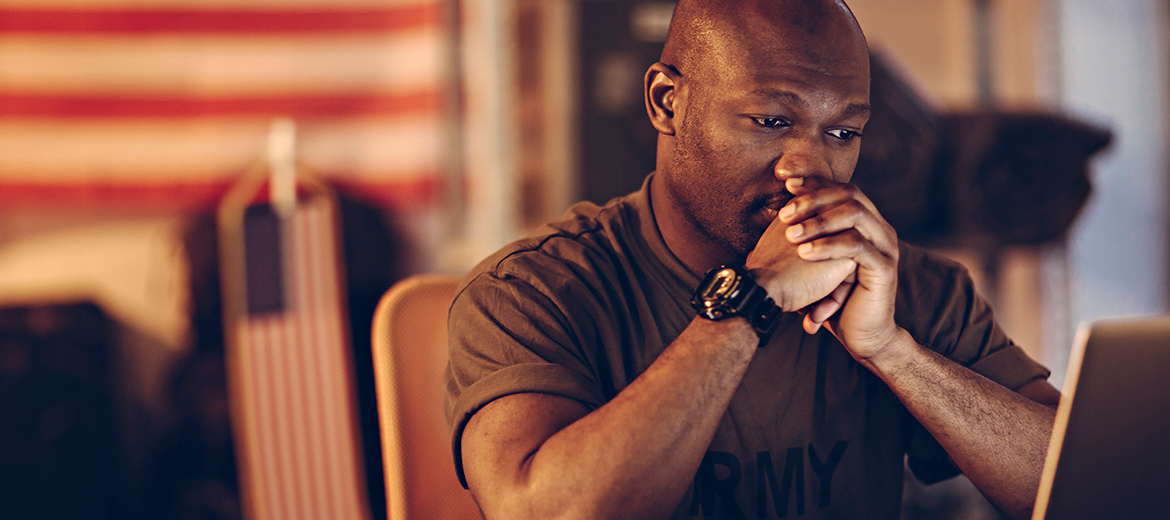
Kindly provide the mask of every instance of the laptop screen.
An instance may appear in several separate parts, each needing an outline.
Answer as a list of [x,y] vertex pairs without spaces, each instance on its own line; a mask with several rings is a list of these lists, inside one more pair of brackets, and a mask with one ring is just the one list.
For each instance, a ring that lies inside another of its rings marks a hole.
[[1170,317],[1137,320],[1100,322],[1080,328],[1072,354],[1034,513],[1033,520],[1125,518],[1170,518],[1170,443]]

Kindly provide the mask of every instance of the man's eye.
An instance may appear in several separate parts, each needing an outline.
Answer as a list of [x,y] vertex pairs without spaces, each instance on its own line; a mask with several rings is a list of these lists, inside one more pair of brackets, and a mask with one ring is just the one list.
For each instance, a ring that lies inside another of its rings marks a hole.
[[767,128],[774,128],[788,126],[788,122],[781,118],[763,117],[752,117],[751,119],[758,125]]
[[858,132],[849,130],[841,129],[834,129],[826,132],[828,134],[842,141],[847,141],[851,140],[856,137],[860,137],[862,134]]

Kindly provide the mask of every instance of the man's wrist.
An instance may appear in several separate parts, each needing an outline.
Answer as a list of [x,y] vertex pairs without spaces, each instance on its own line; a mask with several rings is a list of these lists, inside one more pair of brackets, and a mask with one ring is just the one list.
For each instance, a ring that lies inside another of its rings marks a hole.
[[885,380],[885,375],[894,375],[901,369],[912,364],[914,356],[922,347],[907,330],[900,327],[894,327],[886,337],[875,342],[880,346],[873,349],[873,354],[857,360],[872,372]]
[[721,320],[711,320],[695,315],[690,326],[699,327],[726,342],[739,346],[750,346],[753,350],[761,345],[759,335],[748,319],[742,316],[736,316]]
[[777,294],[770,290],[772,284],[771,282],[776,273],[773,270],[765,268],[748,268],[745,266],[746,271],[756,282],[759,287],[767,291],[776,306],[781,309],[781,312],[793,312],[800,309],[793,308],[785,298],[783,294]]

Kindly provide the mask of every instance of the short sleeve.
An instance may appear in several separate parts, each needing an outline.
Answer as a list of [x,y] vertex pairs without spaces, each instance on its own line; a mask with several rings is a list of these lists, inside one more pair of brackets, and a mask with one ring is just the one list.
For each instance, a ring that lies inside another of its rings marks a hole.
[[[991,307],[977,292],[967,270],[957,263],[935,256],[913,246],[901,244],[899,267],[899,287],[895,318],[919,343],[1011,390],[1016,390],[1035,379],[1048,377],[1049,371],[1027,356],[1023,349],[1011,341],[995,321]],[[920,480],[931,483],[958,475],[959,471],[943,449],[923,427],[911,418],[913,433],[907,442],[908,464]]]
[[902,244],[900,252],[899,281],[895,320],[921,344],[978,373],[1014,391],[1036,378],[1048,378],[1049,371],[1027,356],[1021,348],[1011,341],[995,321],[992,309],[975,290],[974,284],[966,269],[954,262],[928,253],[917,247]]
[[564,308],[531,283],[508,275],[502,276],[489,272],[477,275],[460,290],[453,303],[448,318],[449,360],[445,375],[444,407],[452,436],[452,446],[457,473],[462,484],[466,487],[461,458],[461,438],[463,430],[471,416],[488,403],[506,395],[529,392],[553,394],[577,400],[594,410],[603,403],[602,394],[572,321]]

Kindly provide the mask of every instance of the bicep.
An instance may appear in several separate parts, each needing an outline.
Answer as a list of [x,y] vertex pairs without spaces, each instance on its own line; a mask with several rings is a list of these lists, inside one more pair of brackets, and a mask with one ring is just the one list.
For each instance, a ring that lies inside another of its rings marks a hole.
[[545,442],[559,431],[589,413],[588,407],[576,400],[551,394],[537,393],[517,393],[495,399],[476,412],[469,420],[460,439],[463,458],[463,467],[469,488],[484,511],[496,509],[490,502],[512,496],[527,484],[529,461]]

